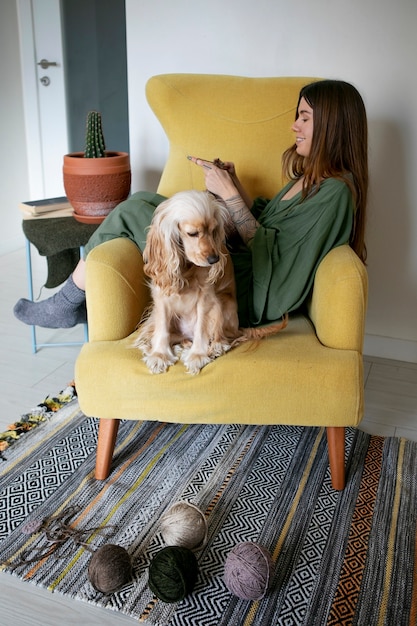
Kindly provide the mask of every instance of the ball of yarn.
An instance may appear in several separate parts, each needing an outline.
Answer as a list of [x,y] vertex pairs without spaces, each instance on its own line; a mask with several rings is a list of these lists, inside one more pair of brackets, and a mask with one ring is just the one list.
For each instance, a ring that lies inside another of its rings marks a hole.
[[234,547],[227,556],[224,573],[224,579],[227,587],[233,594],[242,599],[247,600],[258,600],[264,597],[267,592],[274,573],[274,564],[268,551],[258,544],[251,542],[242,542]]
[[193,552],[187,548],[176,546],[169,546],[158,552],[152,560],[149,567],[149,578],[148,583],[151,590],[158,598],[167,603],[174,603],[179,601],[192,592],[198,575],[198,567],[196,558]]
[[165,542],[169,546],[175,546],[185,547],[190,549],[202,547],[206,543],[207,537],[207,521],[205,515],[198,507],[191,503],[181,501],[172,505],[168,511],[161,517],[160,527],[162,536]]
[[112,544],[106,544],[95,551],[90,561],[88,569],[88,576],[91,583],[96,590],[105,593],[113,593],[119,589],[131,579],[132,575],[132,564],[130,556],[126,550],[120,546]]

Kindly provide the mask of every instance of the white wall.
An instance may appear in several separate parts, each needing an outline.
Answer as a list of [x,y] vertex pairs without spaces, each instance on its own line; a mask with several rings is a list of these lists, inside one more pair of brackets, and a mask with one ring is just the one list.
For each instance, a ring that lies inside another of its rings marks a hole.
[[130,142],[134,190],[154,187],[166,157],[167,146],[162,130],[147,106],[144,95],[145,82],[150,76],[158,73],[183,72],[233,74],[251,76],[302,75],[344,79],[355,84],[363,95],[368,111],[370,135],[371,198],[369,207],[368,236],[370,292],[365,353],[417,362],[417,89],[416,70],[417,48],[417,0],[300,0],[293,2],[287,0],[211,0],[207,2],[196,0],[126,0],[127,24]]
[[3,254],[24,245],[24,239],[21,226],[21,215],[18,209],[19,201],[29,199],[29,190],[23,105],[23,92],[22,88],[16,0],[3,0],[0,4],[0,83],[1,87],[0,108],[0,217],[1,221],[0,236],[0,253]]

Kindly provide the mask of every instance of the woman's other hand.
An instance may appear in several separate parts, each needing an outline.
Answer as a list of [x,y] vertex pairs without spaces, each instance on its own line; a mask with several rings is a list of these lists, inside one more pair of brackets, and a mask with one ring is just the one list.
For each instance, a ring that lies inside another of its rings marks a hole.
[[233,162],[223,162],[219,159],[215,159],[213,162],[192,156],[188,159],[197,165],[203,168],[206,186],[207,190],[225,200],[239,193],[235,181],[237,179],[234,164]]

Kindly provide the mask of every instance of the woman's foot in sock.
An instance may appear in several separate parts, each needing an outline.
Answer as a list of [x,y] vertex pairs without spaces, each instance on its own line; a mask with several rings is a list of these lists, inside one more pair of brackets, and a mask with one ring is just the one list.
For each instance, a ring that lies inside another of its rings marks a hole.
[[25,299],[20,299],[16,304],[14,308],[14,314],[21,321],[27,324],[50,328],[70,328],[80,323],[85,323],[87,319],[85,297],[85,292],[77,287],[70,276],[62,289],[49,298],[39,302],[35,302]]
[[87,321],[86,307],[84,303],[77,305],[72,308],[66,307],[65,310],[56,306],[54,299],[57,294],[48,299],[40,302],[35,302],[25,299],[20,299],[16,304],[13,310],[17,319],[29,325],[34,325],[46,328],[70,328],[76,325]]

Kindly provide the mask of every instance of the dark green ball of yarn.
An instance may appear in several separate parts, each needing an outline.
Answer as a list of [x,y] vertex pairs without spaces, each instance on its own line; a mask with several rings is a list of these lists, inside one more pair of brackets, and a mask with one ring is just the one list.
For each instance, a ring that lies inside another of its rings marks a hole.
[[149,579],[148,583],[151,590],[158,598],[167,603],[174,603],[179,601],[192,592],[198,575],[198,567],[197,560],[193,552],[187,548],[175,546],[170,546],[163,549],[157,553],[151,562],[149,568]]

